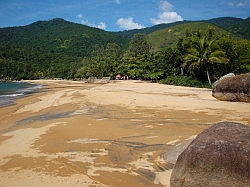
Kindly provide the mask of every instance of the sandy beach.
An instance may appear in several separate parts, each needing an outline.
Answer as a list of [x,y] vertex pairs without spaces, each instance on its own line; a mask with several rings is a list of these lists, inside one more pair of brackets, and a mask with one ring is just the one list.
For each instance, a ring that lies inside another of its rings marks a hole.
[[60,187],[68,186],[95,187],[144,187],[163,186],[168,187],[172,168],[177,156],[181,151],[180,146],[190,141],[198,134],[216,122],[225,121],[232,121],[250,125],[250,104],[233,102],[219,101],[212,97],[210,89],[179,87],[139,81],[114,81],[107,84],[88,84],[81,81],[47,80],[31,81],[44,86],[39,92],[17,100],[15,105],[0,108],[0,187],[17,187],[21,186],[28,187],[34,186],[41,187]]

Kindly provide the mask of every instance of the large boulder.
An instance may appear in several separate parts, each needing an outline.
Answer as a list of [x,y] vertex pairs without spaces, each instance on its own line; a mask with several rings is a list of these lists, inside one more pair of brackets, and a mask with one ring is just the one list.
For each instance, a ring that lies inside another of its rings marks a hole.
[[222,77],[224,78],[217,81],[213,84],[212,95],[214,97],[219,100],[230,101],[246,102],[250,102],[250,73],[246,73],[248,74],[243,74],[235,76],[231,76]]
[[170,185],[172,187],[205,187],[209,186],[214,187],[250,187],[250,127],[239,123],[227,122],[222,122],[214,125],[198,135],[188,147],[179,156],[171,174]]

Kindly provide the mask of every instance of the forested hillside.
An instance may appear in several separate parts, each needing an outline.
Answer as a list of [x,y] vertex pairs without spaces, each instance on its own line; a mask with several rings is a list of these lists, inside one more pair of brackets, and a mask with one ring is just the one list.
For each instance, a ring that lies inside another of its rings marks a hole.
[[80,24],[72,23],[59,18],[57,18],[50,21],[39,21],[29,25],[21,27],[16,27],[4,28],[0,29],[0,40],[1,44],[9,45],[14,47],[18,47],[27,48],[35,50],[36,49],[48,51],[70,53],[70,54],[78,56],[88,56],[91,54],[94,45],[101,45],[112,42],[117,43],[124,48],[128,46],[126,46],[127,41],[122,37],[115,33],[108,32],[95,28],[87,26]]
[[93,77],[101,78],[106,76],[113,77],[118,74],[135,79],[142,79],[166,82],[166,83],[181,82],[189,82],[189,85],[200,86],[214,81],[224,74],[231,72],[238,74],[250,71],[250,62],[249,19],[227,18],[220,18],[204,21],[187,21],[157,25],[149,28],[119,32],[109,32],[79,24],[69,22],[62,19],[57,18],[49,21],[39,21],[26,26],[18,27],[0,28],[0,79],[13,79],[17,80],[26,79],[55,78],[78,79]]
[[185,36],[187,32],[194,32],[199,30],[202,31],[206,31],[209,27],[213,27],[214,28],[216,33],[219,34],[226,34],[230,35],[230,33],[220,28],[209,23],[203,22],[185,22],[185,23],[174,25],[170,27],[163,29],[158,30],[147,35],[148,40],[149,42],[152,46],[153,50],[157,51],[158,50],[162,50],[168,47],[176,47],[177,44],[180,39]]
[[170,28],[175,26],[180,25],[187,23],[203,22],[214,25],[221,28],[222,29],[242,38],[246,39],[250,39],[250,16],[246,19],[237,18],[231,17],[219,17],[221,18],[216,18],[208,20],[192,21],[186,21],[188,20],[171,23],[165,24],[161,24],[146,28],[143,29],[127,30],[119,32],[117,33],[119,34],[126,38],[131,39],[133,35],[139,32],[141,33],[148,34],[152,33],[159,30],[164,29]]
[[[110,43],[116,43],[124,49],[127,47],[127,40],[115,33],[108,32],[98,29],[79,24],[68,22],[62,19],[57,18],[50,21],[39,21],[29,25],[21,27],[1,28],[0,31],[0,63],[1,71],[0,75],[4,76],[8,75],[16,79],[45,77],[69,77],[69,66],[79,66],[83,58],[90,57],[95,49]],[[73,68],[71,71],[75,71]]]
[[210,23],[222,28],[222,29],[226,30],[231,33],[239,37],[250,40],[250,17],[246,18],[248,19],[244,19],[229,17],[224,17],[220,18],[215,18],[210,20],[204,21]]

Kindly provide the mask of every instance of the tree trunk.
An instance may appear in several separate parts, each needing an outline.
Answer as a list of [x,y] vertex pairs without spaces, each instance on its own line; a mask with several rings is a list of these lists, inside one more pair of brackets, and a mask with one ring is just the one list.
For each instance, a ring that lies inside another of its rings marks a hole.
[[183,67],[181,67],[181,75],[185,74],[183,72]]
[[207,75],[208,81],[211,87],[211,82],[208,70],[206,71]]

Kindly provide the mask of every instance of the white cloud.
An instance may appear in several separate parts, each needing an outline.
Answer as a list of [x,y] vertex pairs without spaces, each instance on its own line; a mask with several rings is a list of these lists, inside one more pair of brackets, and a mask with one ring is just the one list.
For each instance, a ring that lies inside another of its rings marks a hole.
[[171,11],[173,7],[174,6],[167,1],[160,1],[159,8],[161,11],[166,12]]
[[81,13],[76,16],[76,17],[80,19],[84,18],[83,17],[83,15]]
[[159,8],[160,12],[158,14],[157,18],[152,18],[150,19],[152,24],[156,25],[157,24],[166,23],[170,23],[178,21],[183,21],[183,19],[178,13],[173,11],[173,5],[168,2],[169,1],[162,1],[164,0],[160,1]]
[[80,23],[85,25],[89,25],[90,26],[91,25],[88,20],[83,19],[79,21],[81,22]]
[[107,28],[106,24],[103,22],[99,22],[97,25],[89,22],[88,20],[84,18],[84,17],[81,13],[76,16],[79,20],[80,18],[80,23],[84,25],[91,26],[89,27],[94,27],[104,30]]
[[127,18],[121,18],[117,20],[116,24],[120,26],[119,27],[126,30],[139,29],[145,28],[145,26],[141,24],[134,22],[133,18],[131,17]]
[[250,0],[245,0],[243,1],[239,1],[235,2],[229,1],[228,4],[229,6],[234,7],[243,7],[247,5],[249,2],[250,4]]
[[175,12],[163,12],[158,14],[158,18],[157,19],[153,19],[152,17],[151,22],[151,23],[155,24],[153,25],[164,23],[170,23],[178,21],[183,21],[183,18]]
[[121,3],[120,0],[114,0],[114,1],[116,4],[120,4]]
[[104,30],[105,30],[107,26],[106,25],[104,22],[100,22],[99,24],[98,22],[97,28]]

